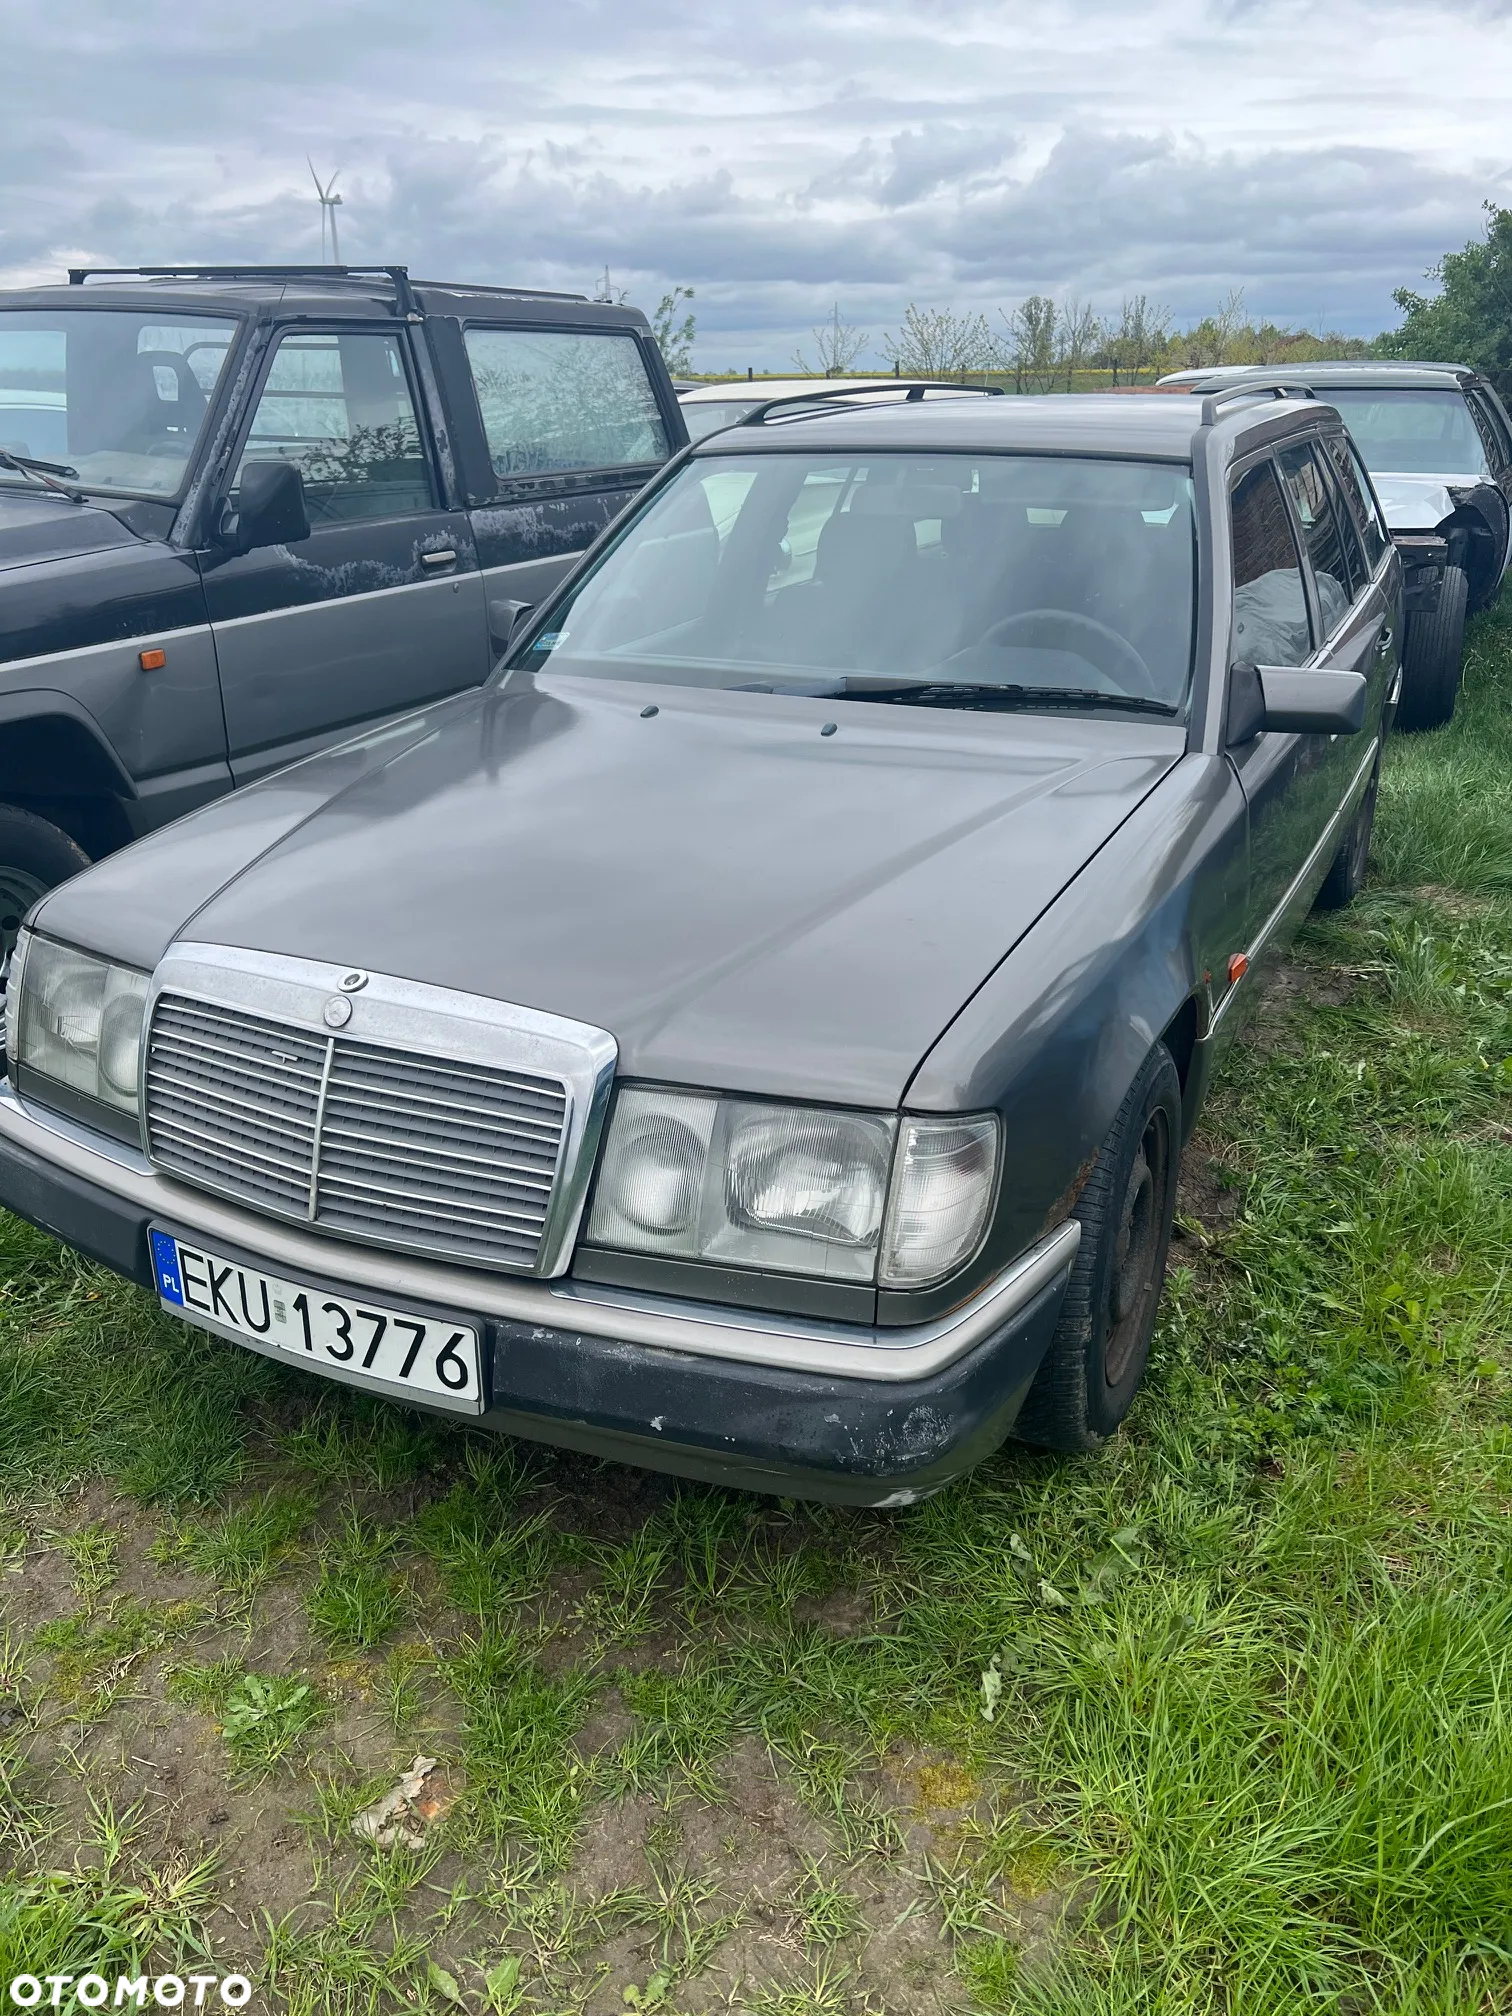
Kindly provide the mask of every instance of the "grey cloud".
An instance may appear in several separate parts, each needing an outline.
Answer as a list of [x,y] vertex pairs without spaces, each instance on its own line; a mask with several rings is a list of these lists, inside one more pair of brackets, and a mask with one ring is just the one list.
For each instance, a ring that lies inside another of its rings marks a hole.
[[958,187],[998,166],[1018,148],[1017,138],[1003,131],[935,123],[918,131],[906,130],[893,136],[890,148],[891,167],[877,191],[882,203],[890,207],[907,205],[951,187]]
[[[1029,18],[970,0],[876,0],[861,14],[790,0],[658,0],[632,11],[616,0],[451,0],[444,20],[406,0],[269,0],[241,13],[185,10],[178,0],[76,0],[66,9],[0,0],[9,117],[0,131],[0,273],[39,275],[69,261],[315,257],[320,228],[303,154],[343,171],[342,249],[353,258],[404,259],[422,273],[590,287],[605,265],[646,304],[674,280],[694,283],[707,360],[781,363],[831,303],[874,332],[895,325],[910,299],[965,308],[1007,306],[1030,290],[1086,295],[1104,306],[1141,289],[1195,314],[1241,284],[1255,309],[1368,330],[1391,318],[1390,293],[1477,229],[1481,198],[1506,184],[1512,153],[1495,108],[1512,72],[1493,28],[1512,1],[1344,0],[1324,11],[1295,0],[1153,0],[1137,14],[1111,0],[1048,0]],[[1388,36],[1462,52],[1466,91],[1437,108],[1414,94],[1413,62],[1370,66]]]

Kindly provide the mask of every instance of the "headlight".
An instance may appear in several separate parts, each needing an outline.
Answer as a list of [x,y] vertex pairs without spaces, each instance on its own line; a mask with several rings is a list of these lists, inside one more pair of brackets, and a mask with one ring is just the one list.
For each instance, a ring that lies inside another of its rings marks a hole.
[[[59,1103],[88,1117],[88,1107],[108,1109],[109,1114],[134,1123],[138,1114],[138,1074],[149,976],[34,935],[26,938],[18,980],[12,975],[7,1023],[9,1056],[31,1082],[35,1078],[74,1096]],[[120,1120],[110,1131],[123,1131]]]
[[939,1122],[825,1109],[633,1086],[620,1092],[608,1135],[587,1236],[593,1244],[630,1251],[854,1282],[913,1287],[953,1272],[981,1242],[996,1179],[998,1126],[995,1115]]

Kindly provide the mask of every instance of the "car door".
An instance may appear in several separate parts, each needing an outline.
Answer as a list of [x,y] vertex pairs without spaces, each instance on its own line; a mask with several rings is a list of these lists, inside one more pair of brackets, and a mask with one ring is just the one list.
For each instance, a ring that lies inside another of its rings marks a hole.
[[1381,618],[1372,673],[1380,679],[1382,708],[1387,710],[1387,725],[1399,691],[1403,643],[1403,617],[1400,567],[1395,559],[1392,541],[1357,452],[1345,434],[1323,436],[1321,445],[1336,507],[1340,511],[1348,551],[1357,555],[1362,585],[1374,594]]
[[1396,643],[1384,594],[1367,570],[1358,534],[1331,474],[1321,439],[1290,444],[1279,449],[1277,459],[1295,512],[1311,574],[1321,642],[1312,662],[1325,669],[1364,675],[1371,687],[1365,727],[1360,734],[1320,736],[1315,769],[1319,792],[1315,814],[1319,835],[1353,790],[1361,764],[1368,762],[1386,692],[1394,679]]
[[493,496],[471,513],[495,638],[502,646],[516,607],[539,603],[666,459],[674,437],[673,417],[664,411],[647,346],[633,330],[508,325],[469,321],[462,330],[462,348],[485,438]]
[[231,556],[212,547],[204,555],[206,593],[217,654],[233,774],[239,784],[368,722],[483,680],[490,663],[481,577],[467,514],[445,507],[421,420],[403,333],[392,328],[299,326],[277,337],[237,458],[228,504],[235,510],[242,467],[254,461],[287,460],[300,470],[311,528],[306,539]]
[[[1230,489],[1230,527],[1234,601],[1230,663],[1296,667],[1309,663],[1314,647],[1314,624],[1298,540],[1278,469],[1267,453],[1241,468]],[[1322,738],[1267,729],[1229,747],[1228,754],[1246,797],[1249,821],[1249,879],[1245,913],[1245,944],[1254,947],[1264,942],[1283,909],[1316,841]]]

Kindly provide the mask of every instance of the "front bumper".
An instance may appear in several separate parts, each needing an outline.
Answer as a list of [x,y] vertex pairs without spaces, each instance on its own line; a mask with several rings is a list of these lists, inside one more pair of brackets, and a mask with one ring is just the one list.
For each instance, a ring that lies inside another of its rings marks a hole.
[[21,1102],[0,1085],[0,1204],[144,1286],[155,1287],[146,1231],[154,1220],[214,1248],[240,1251],[292,1275],[390,1303],[406,1299],[481,1317],[487,1334],[488,1404],[480,1425],[630,1463],[745,1488],[859,1504],[904,1504],[939,1489],[989,1453],[1006,1437],[1053,1334],[1081,1229],[1068,1220],[949,1316],[913,1328],[883,1329],[779,1317],[561,1281],[551,1283],[480,1272],[343,1242],[268,1219],[158,1175],[141,1156]]

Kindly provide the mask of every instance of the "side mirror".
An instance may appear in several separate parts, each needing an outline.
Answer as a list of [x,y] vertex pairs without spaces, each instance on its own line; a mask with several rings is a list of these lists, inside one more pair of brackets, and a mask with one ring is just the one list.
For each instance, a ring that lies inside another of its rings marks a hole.
[[1355,672],[1259,666],[1242,661],[1231,668],[1227,740],[1230,747],[1242,744],[1263,730],[1313,734],[1354,734],[1363,726],[1368,690],[1366,678]]
[[508,649],[514,636],[533,612],[535,604],[516,599],[496,598],[490,600],[488,606],[490,634],[494,652],[501,657]]
[[297,543],[311,536],[301,471],[291,462],[272,459],[246,461],[242,466],[237,511],[225,527],[222,538],[238,553],[269,546]]

